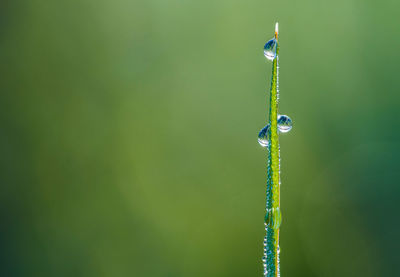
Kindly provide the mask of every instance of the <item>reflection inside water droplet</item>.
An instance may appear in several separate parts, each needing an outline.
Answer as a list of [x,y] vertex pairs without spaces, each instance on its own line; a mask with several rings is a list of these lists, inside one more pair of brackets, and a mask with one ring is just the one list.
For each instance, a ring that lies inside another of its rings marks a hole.
[[272,61],[275,59],[276,55],[277,46],[277,42],[275,38],[273,38],[266,43],[264,47],[264,55],[268,60]]
[[292,128],[292,121],[289,116],[283,115],[278,115],[277,123],[278,125],[278,129],[281,133],[285,133],[290,131]]
[[267,147],[269,145],[269,141],[270,125],[268,124],[263,128],[262,128],[258,135],[258,140],[259,144],[263,147]]

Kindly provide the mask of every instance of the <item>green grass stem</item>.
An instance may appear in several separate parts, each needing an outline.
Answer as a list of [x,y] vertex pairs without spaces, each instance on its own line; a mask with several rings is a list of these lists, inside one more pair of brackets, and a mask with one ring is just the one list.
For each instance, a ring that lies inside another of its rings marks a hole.
[[[272,66],[272,76],[270,92],[269,122],[270,127],[267,178],[266,203],[266,218],[269,218],[269,224],[266,223],[266,243],[264,251],[265,251],[266,259],[264,263],[264,275],[268,277],[275,277],[279,276],[279,227],[281,218],[280,211],[280,155],[278,129],[278,125],[277,121],[278,115],[279,87],[278,71],[279,69],[279,56],[278,31],[276,27],[275,38],[277,42],[276,57],[273,61]],[[278,222],[275,224],[272,222]]]

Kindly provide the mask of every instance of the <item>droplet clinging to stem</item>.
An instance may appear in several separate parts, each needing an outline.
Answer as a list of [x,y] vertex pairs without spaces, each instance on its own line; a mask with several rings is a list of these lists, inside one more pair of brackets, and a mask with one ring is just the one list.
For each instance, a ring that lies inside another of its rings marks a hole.
[[268,124],[263,128],[261,129],[258,135],[258,140],[259,144],[263,147],[267,147],[269,143],[269,133],[270,125]]
[[281,133],[285,133],[290,131],[292,128],[292,121],[290,117],[286,115],[278,115],[277,123],[278,125],[278,129]]
[[264,55],[268,60],[272,61],[276,58],[277,46],[277,40],[274,38],[273,38],[266,43],[264,47]]
[[275,26],[275,29],[274,38],[270,39],[264,46],[264,55],[268,60],[273,61],[276,57],[277,53],[278,41],[278,21]]

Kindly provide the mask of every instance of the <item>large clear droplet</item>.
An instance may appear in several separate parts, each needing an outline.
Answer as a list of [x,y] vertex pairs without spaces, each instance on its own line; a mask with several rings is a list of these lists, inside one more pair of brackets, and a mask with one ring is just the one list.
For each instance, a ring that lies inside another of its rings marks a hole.
[[275,38],[273,38],[266,43],[264,47],[264,55],[268,60],[272,61],[276,58],[277,42]]
[[278,115],[277,123],[278,125],[278,129],[281,133],[285,133],[290,131],[292,128],[292,121],[289,116],[283,115]]
[[271,228],[275,230],[279,229],[282,219],[281,213],[279,207],[275,208],[269,209],[266,211],[265,220],[265,224],[266,228]]
[[258,140],[259,144],[263,147],[267,147],[269,145],[269,141],[270,125],[268,124],[263,128],[262,128],[258,135]]

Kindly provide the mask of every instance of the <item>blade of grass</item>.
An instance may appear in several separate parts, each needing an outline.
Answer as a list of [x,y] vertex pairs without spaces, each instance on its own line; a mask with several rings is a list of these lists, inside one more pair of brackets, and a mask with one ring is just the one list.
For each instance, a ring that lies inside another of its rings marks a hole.
[[[278,79],[279,62],[278,23],[276,23],[275,35],[276,43],[276,57],[273,61],[272,68],[272,75],[270,93],[269,121],[270,126],[267,177],[266,202],[266,239],[264,253],[264,275],[268,277],[275,277],[279,276],[279,235],[280,213],[280,155],[278,129],[278,125],[277,121],[278,115],[279,87],[279,77]],[[274,222],[279,222],[276,224],[272,223]],[[269,224],[267,222],[269,217]]]

